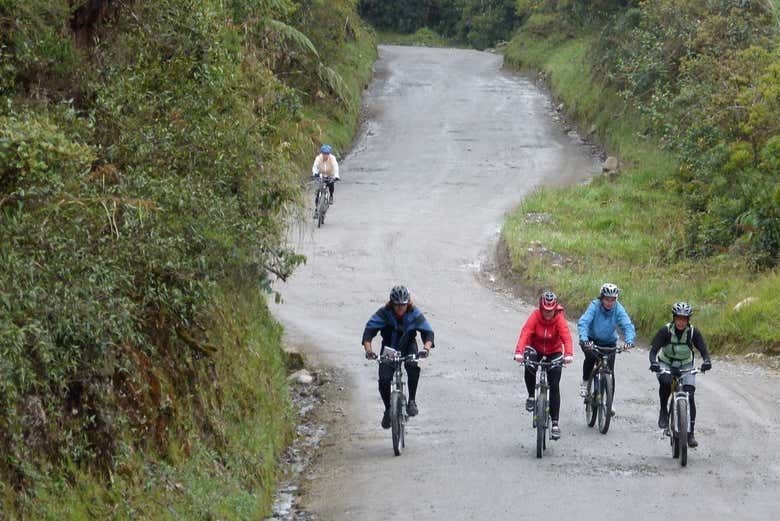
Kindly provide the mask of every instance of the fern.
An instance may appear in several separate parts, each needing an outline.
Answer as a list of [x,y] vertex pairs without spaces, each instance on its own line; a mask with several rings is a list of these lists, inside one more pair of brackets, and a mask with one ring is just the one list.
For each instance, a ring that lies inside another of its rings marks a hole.
[[346,108],[349,108],[349,88],[339,73],[333,69],[321,63],[320,62],[318,69],[318,75],[321,81],[325,83],[330,91],[335,94]]
[[319,55],[317,50],[309,38],[303,33],[297,29],[281,21],[273,19],[266,19],[264,22],[265,27],[277,33],[284,39],[297,45],[297,47],[303,50],[308,50],[318,57]]

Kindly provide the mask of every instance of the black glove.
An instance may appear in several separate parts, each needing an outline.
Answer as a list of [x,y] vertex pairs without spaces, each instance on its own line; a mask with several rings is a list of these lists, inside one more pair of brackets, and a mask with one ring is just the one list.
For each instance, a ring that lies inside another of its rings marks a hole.
[[365,358],[369,360],[373,360],[377,359],[378,355],[375,352],[371,351],[366,351],[365,354]]
[[580,344],[583,349],[588,350],[592,349],[594,346],[594,342],[590,340],[586,341],[581,341]]
[[712,369],[712,364],[710,360],[708,359],[702,363],[701,370],[703,372],[705,372]]
[[660,372],[661,370],[660,364],[657,362],[651,362],[649,370],[656,373]]
[[429,350],[424,348],[417,353],[417,358],[426,358],[430,355]]

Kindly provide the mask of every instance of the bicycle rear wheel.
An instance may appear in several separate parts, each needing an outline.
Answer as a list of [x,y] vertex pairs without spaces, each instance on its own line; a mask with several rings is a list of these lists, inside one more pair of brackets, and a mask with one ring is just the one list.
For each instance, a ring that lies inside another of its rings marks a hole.
[[391,409],[390,413],[391,419],[392,443],[395,456],[401,456],[404,446],[403,433],[403,406],[404,396],[399,392],[394,392],[391,398]]
[[595,425],[597,418],[596,395],[595,388],[596,390],[597,381],[595,375],[589,380],[585,402],[585,414],[586,422],[589,427],[593,427]]
[[610,425],[613,396],[613,382],[610,374],[602,374],[601,379],[602,388],[601,395],[601,402],[599,408],[599,431],[603,434],[607,433]]
[[537,441],[536,454],[537,458],[541,458],[545,448],[545,433],[547,425],[547,413],[546,392],[539,392],[537,397],[536,406],[536,419]]
[[686,466],[687,462],[688,446],[687,442],[688,426],[688,405],[687,400],[677,400],[677,415],[678,429],[677,429],[680,464],[682,466]]

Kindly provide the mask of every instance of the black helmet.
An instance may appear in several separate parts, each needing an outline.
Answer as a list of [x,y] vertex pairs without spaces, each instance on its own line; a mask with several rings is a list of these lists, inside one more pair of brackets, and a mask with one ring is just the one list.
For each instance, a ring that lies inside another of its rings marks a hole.
[[410,296],[409,292],[405,286],[400,285],[392,288],[389,298],[392,304],[407,304],[410,300]]
[[688,317],[692,316],[693,312],[692,307],[686,302],[676,302],[672,307],[673,316],[681,316]]

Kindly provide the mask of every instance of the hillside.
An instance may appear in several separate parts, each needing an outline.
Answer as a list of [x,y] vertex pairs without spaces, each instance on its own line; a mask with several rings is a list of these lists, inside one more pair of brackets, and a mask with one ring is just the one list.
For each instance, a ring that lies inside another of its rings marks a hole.
[[360,92],[369,79],[375,52],[372,36],[347,0],[325,4],[285,0],[84,2],[8,0],[0,3],[0,332],[0,519],[210,518],[229,519],[261,518],[267,513],[274,484],[276,457],[292,436],[279,329],[264,305],[271,274],[284,278],[305,259],[286,245],[286,224],[302,214],[301,176],[320,143],[327,140],[339,151],[349,143],[357,118]]

